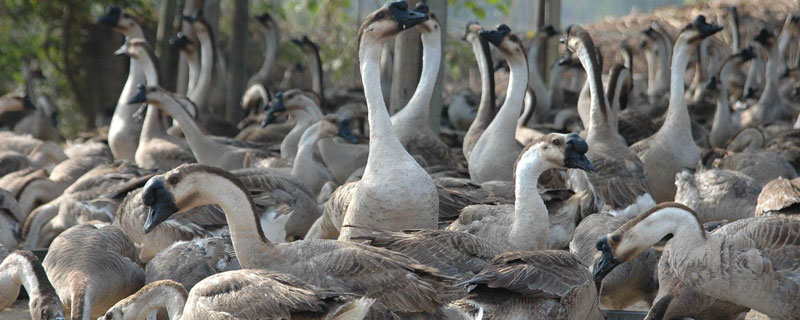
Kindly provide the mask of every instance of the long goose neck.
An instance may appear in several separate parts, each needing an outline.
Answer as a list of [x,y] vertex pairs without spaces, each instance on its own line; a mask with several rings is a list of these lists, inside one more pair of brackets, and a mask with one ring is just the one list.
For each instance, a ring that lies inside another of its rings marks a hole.
[[125,37],[141,39],[145,39],[144,33],[142,28],[138,23],[134,23],[131,27],[123,31],[122,33]]
[[290,159],[294,158],[298,151],[298,143],[301,139],[305,131],[315,122],[320,119],[306,110],[302,109],[295,109],[290,112],[291,116],[295,119],[296,123],[290,132],[284,138],[281,144],[281,157],[285,159]]
[[173,286],[163,284],[150,287],[146,287],[143,292],[137,293],[135,298],[135,307],[131,309],[139,310],[137,315],[149,315],[158,310],[166,310],[169,320],[178,320],[182,318],[184,308],[187,298],[186,291]]
[[243,268],[260,268],[264,263],[263,257],[275,246],[265,237],[255,205],[247,190],[240,184],[220,175],[209,174],[203,176],[202,182],[203,186],[203,196],[210,200],[210,202],[219,206],[225,214],[230,231],[232,243],[236,254]]
[[372,160],[387,147],[393,151],[402,151],[406,153],[392,128],[391,120],[386,107],[380,85],[380,65],[381,45],[377,43],[365,43],[362,41],[359,51],[360,61],[360,69],[365,96],[367,103],[370,141],[369,145],[370,155],[368,159],[368,166],[371,158]]
[[534,233],[536,237],[535,249],[546,249],[547,240],[549,236],[549,218],[548,211],[538,191],[538,178],[543,172],[552,167],[534,150],[539,146],[534,146],[520,158],[515,171],[515,200],[514,215],[515,219],[509,234],[510,239],[528,237]]
[[537,36],[534,40],[528,55],[528,62],[532,61],[535,63],[529,63],[529,68],[528,83],[535,93],[536,97],[536,108],[542,111],[550,110],[551,102],[550,96],[538,69],[537,64],[539,57],[540,47],[547,39],[541,36]]
[[414,93],[407,104],[403,109],[410,117],[418,120],[417,125],[429,125],[430,111],[430,104],[436,82],[439,72],[442,54],[441,45],[441,36],[440,27],[429,32],[422,33],[421,38],[423,46],[423,58],[422,69],[419,82]]
[[[766,64],[764,92],[758,102],[765,101],[776,101],[778,98],[778,86],[779,68],[783,63],[778,46],[773,45],[768,51],[769,59]],[[766,100],[768,99],[774,99],[772,100]]]
[[732,52],[738,52],[740,48],[739,20],[738,13],[731,11],[728,16],[732,40],[731,44]]
[[658,62],[658,57],[655,51],[654,46],[650,45],[644,52],[646,62],[647,66],[648,86],[651,87],[655,86],[656,76],[659,65]]
[[490,48],[488,41],[479,37],[475,37],[478,38],[472,42],[473,51],[477,61],[481,80],[481,95],[476,117],[472,125],[477,125],[485,129],[495,115],[496,111],[495,85],[492,65],[492,59],[489,53]]
[[41,274],[37,274],[33,263],[21,255],[12,253],[4,259],[0,265],[0,306],[11,303],[16,300],[18,295],[20,286],[24,286],[32,304],[36,298],[45,293],[54,292],[51,285],[49,290],[41,286],[49,286],[49,282],[46,282],[46,276],[43,269],[38,268]]
[[525,93],[527,88],[528,74],[528,66],[524,53],[516,56],[505,56],[510,68],[510,79],[506,95],[506,99],[495,118],[486,130],[491,130],[497,132],[502,132],[511,137],[514,137],[517,121],[520,116],[522,110]]
[[[159,109],[149,105],[143,123],[142,132],[140,138],[140,142],[147,141],[156,136],[166,134],[166,131],[161,120],[161,113]],[[149,55],[139,60],[143,68],[147,85],[158,86],[159,78],[155,64],[151,57]]]
[[201,68],[199,58],[195,50],[180,50],[180,53],[187,62],[188,66],[188,78],[189,80],[187,86],[187,95],[193,94],[198,80]]
[[721,128],[730,126],[732,123],[729,101],[729,91],[728,80],[734,69],[738,64],[732,59],[730,59],[723,63],[720,71],[719,78],[720,91],[717,100],[716,110],[712,126],[712,128],[717,127]]
[[194,90],[189,97],[198,107],[206,109],[208,93],[210,90],[213,74],[214,73],[215,53],[213,36],[211,34],[211,29],[205,24],[202,31],[196,33],[201,49],[201,59],[199,76]]
[[[612,127],[609,114],[608,106],[605,95],[603,95],[603,87],[599,62],[597,60],[597,55],[589,50],[585,44],[590,40],[584,40],[582,45],[580,45],[577,51],[578,57],[587,73],[587,81],[591,97],[591,105],[589,115],[588,136],[592,136],[612,134]],[[591,48],[594,52],[593,44]]]
[[260,69],[257,71],[256,76],[263,80],[266,83],[271,75],[274,67],[274,64],[277,51],[278,41],[278,32],[277,27],[273,26],[274,27],[267,28],[264,32],[265,41],[266,45],[266,51],[263,63]]
[[[118,108],[130,105],[127,102],[136,94],[136,89],[139,84],[145,83],[145,77],[143,69],[137,59],[131,58],[129,65],[129,73],[125,84],[117,103],[118,109],[115,111],[122,111],[123,108]],[[122,115],[129,118],[138,106],[130,106],[129,111]]]
[[181,103],[190,103],[187,101],[180,101],[179,98],[168,96],[159,104],[155,104],[156,107],[162,108],[177,120],[183,131],[186,139],[193,153],[199,162],[205,164],[211,164],[223,154],[229,151],[229,148],[214,141],[207,137],[201,130],[185,108]]
[[695,46],[683,39],[679,39],[675,46],[676,55],[673,55],[670,82],[670,89],[669,104],[664,123],[659,131],[670,130],[667,132],[676,132],[679,134],[688,134],[691,139],[691,128],[689,114],[684,100],[685,88],[685,71]]
[[547,89],[549,95],[551,99],[551,105],[556,107],[560,106],[562,102],[561,92],[561,83],[563,75],[567,68],[566,66],[555,63],[551,69],[550,76],[548,80]]
[[320,105],[325,106],[324,97],[324,83],[323,72],[320,54],[318,48],[313,45],[311,51],[306,53],[306,59],[308,62],[312,77],[312,91],[319,96],[320,101]]
[[628,230],[627,233],[632,233],[636,235],[639,243],[637,245],[643,247],[649,247],[656,244],[669,234],[674,235],[670,241],[672,248],[679,247],[683,249],[678,251],[674,250],[671,251],[671,257],[676,254],[685,254],[690,250],[702,247],[707,241],[704,229],[695,215],[681,208],[669,207],[665,207],[646,216]]

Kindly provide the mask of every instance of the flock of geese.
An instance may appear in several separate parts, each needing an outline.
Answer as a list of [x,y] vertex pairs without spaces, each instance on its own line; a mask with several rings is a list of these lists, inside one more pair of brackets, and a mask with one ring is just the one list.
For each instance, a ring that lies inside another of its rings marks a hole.
[[[358,30],[357,57],[364,91],[324,91],[319,47],[306,37],[293,40],[305,55],[313,78],[312,92],[293,89],[273,94],[269,89],[278,43],[278,26],[267,14],[258,17],[267,43],[264,65],[251,79],[241,105],[249,114],[237,127],[206,113],[217,56],[212,30],[201,14],[183,17],[194,33],[180,34],[171,40],[189,64],[188,94],[180,95],[160,88],[157,62],[136,18],[114,6],[98,21],[126,37],[117,54],[130,58],[130,69],[107,133],[88,135],[64,145],[53,142],[52,111],[35,98],[31,81],[25,94],[0,97],[0,116],[5,129],[0,135],[0,310],[14,303],[23,285],[32,319],[393,319],[605,319],[602,309],[620,310],[643,304],[650,307],[647,319],[743,319],[751,308],[773,319],[800,319],[800,123],[791,121],[800,111],[800,69],[788,49],[800,39],[800,17],[789,15],[779,33],[764,29],[751,41],[739,38],[736,7],[727,11],[733,47],[716,48],[703,44],[724,29],[698,16],[673,36],[656,21],[642,33],[637,49],[622,43],[618,57],[602,59],[588,31],[575,24],[561,31],[546,27],[527,44],[504,24],[491,31],[474,22],[467,25],[463,39],[471,45],[481,77],[480,99],[455,95],[448,109],[449,122],[464,135],[459,148],[445,143],[429,126],[430,105],[443,54],[441,24],[425,4],[410,9],[405,1],[394,1],[371,13]],[[388,114],[383,93],[381,63],[385,44],[410,27],[420,31],[424,57],[419,85],[407,105],[395,115]],[[559,35],[567,50],[544,82],[534,63],[543,42]],[[507,78],[496,78],[491,46],[507,64]],[[634,74],[634,50],[645,52],[647,76]],[[30,250],[48,249],[41,262]],[[606,76],[602,64],[614,61]]]

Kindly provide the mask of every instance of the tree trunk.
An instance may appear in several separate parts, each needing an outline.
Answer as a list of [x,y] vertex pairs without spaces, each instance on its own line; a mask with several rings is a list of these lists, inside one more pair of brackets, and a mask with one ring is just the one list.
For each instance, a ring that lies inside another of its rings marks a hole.
[[[393,78],[391,84],[391,92],[389,108],[390,114],[394,114],[405,106],[413,94],[420,77],[422,57],[421,47],[420,34],[415,28],[401,32],[395,39]],[[413,8],[421,0],[407,0],[409,8]]]
[[233,123],[237,123],[241,119],[242,113],[242,109],[238,107],[240,99],[245,90],[247,80],[246,71],[246,44],[248,33],[248,15],[249,0],[236,0],[235,4],[233,24],[233,31],[230,50],[230,85],[228,88],[226,118]]
[[[445,59],[442,57],[437,80],[430,105],[430,125],[434,132],[438,134],[440,130],[441,113],[443,105],[443,87],[445,67]],[[446,52],[445,42],[446,37],[448,1],[446,0],[428,0],[427,3],[431,10],[436,16],[441,26],[442,34],[441,40],[442,54]]]
[[169,44],[169,39],[175,34],[174,27],[174,23],[176,7],[176,0],[162,0],[159,16],[159,22],[157,31],[156,50],[157,55],[160,61],[160,73],[163,78],[161,81],[164,88],[170,91],[175,91],[176,87],[176,70],[178,55],[177,49]]
[[[551,38],[547,43],[545,47],[546,51],[544,68],[543,79],[549,79],[550,66],[552,66],[558,59],[559,41],[561,37],[557,36]],[[561,21],[561,0],[548,0],[547,7],[548,15],[547,13],[546,23],[553,26],[556,29],[560,29]]]
[[[534,12],[535,22],[535,30],[538,32],[546,23],[547,8],[546,7],[547,0],[535,0]],[[546,54],[542,54],[542,52],[547,52],[548,43],[544,43],[542,47],[540,48],[538,57],[538,61],[532,63],[536,63],[540,75],[546,75]],[[545,76],[543,79],[547,79]]]

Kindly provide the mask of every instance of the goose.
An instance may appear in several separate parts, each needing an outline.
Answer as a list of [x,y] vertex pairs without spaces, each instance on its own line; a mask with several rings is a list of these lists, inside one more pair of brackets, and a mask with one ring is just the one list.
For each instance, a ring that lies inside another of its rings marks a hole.
[[13,194],[4,189],[0,188],[0,247],[11,248],[17,248],[20,241],[21,231],[21,223],[25,221],[25,215],[19,206]]
[[[139,143],[135,156],[135,163],[144,168],[154,168],[161,171],[165,171],[183,163],[195,161],[185,142],[176,137],[168,135],[161,120],[161,111],[157,108],[147,108]],[[158,85],[158,75],[154,57],[152,53],[152,49],[146,41],[139,39],[128,39],[125,44],[116,52],[129,55],[138,62],[144,70],[147,85]],[[135,97],[130,98],[128,102]]]
[[631,92],[633,89],[633,78],[629,67],[620,64],[616,64],[611,68],[606,95],[608,101],[611,105],[612,111],[618,115],[618,130],[627,145],[631,145],[654,134],[658,130],[650,118],[628,106],[628,101],[631,96]]
[[474,182],[479,183],[495,180],[511,181],[513,177],[513,165],[522,148],[515,138],[516,121],[521,112],[528,76],[528,67],[524,48],[518,37],[511,33],[511,29],[505,25],[501,25],[494,31],[483,31],[478,33],[499,49],[511,68],[511,73],[505,101],[495,117],[478,139],[468,160],[470,177]]
[[[352,194],[342,224],[391,230],[398,230],[414,228],[436,229],[438,220],[438,198],[435,185],[431,177],[404,148],[393,127],[380,88],[372,86],[380,84],[380,72],[379,65],[382,46],[406,27],[416,26],[430,19],[426,14],[415,11],[409,11],[405,2],[397,1],[385,6],[372,14],[360,28],[358,39],[359,62],[364,90],[367,100],[369,127],[369,154],[362,179],[351,190]],[[347,240],[353,235],[358,235],[358,230],[347,228],[339,236],[339,240]]]
[[[800,220],[777,217],[755,217],[730,223],[710,234],[706,233],[695,212],[689,208],[676,203],[664,203],[639,216],[598,240],[597,247],[603,253],[593,275],[598,282],[618,265],[635,257],[641,252],[657,243],[668,234],[674,234],[665,246],[670,252],[667,262],[674,273],[685,285],[699,293],[715,299],[723,300],[758,311],[772,318],[785,319],[798,319],[800,309],[793,295],[799,286],[797,267],[800,255]],[[745,292],[734,288],[749,288]]]
[[225,225],[224,213],[217,208],[209,206],[193,209],[180,216],[165,222],[159,227],[147,233],[142,231],[142,227],[146,222],[148,210],[145,210],[142,189],[138,188],[128,193],[122,201],[113,219],[112,225],[120,230],[134,243],[141,248],[136,259],[146,263],[153,259],[158,253],[179,241],[185,241],[212,236]]
[[[717,96],[717,102],[716,109],[709,137],[709,145],[714,148],[723,148],[728,141],[738,132],[738,124],[734,121],[729,102],[729,80],[732,73],[740,67],[745,62],[751,60],[754,56],[751,47],[747,47],[728,57],[722,64],[717,78],[712,77],[707,87]],[[717,81],[719,81],[719,90],[716,90]]]
[[21,73],[24,83],[24,91],[23,106],[34,107],[30,112],[23,112],[27,115],[16,121],[13,125],[13,131],[18,134],[30,135],[36,138],[49,141],[59,141],[63,139],[57,129],[59,112],[58,108],[45,96],[39,93],[37,89],[38,82],[45,78],[36,62],[31,62],[23,64]]
[[155,311],[166,310],[169,320],[190,319],[320,319],[355,320],[364,319],[372,306],[373,300],[364,298],[353,300],[351,294],[315,287],[288,275],[261,270],[239,270],[217,274],[204,279],[188,292],[181,284],[170,280],[162,280],[148,284],[132,295],[120,301],[108,310],[100,320],[138,320],[145,319]]
[[675,201],[695,210],[701,222],[707,222],[724,220],[733,221],[752,217],[755,211],[758,195],[761,190],[761,186],[756,180],[741,172],[721,169],[701,169],[694,173],[685,170],[677,174],[675,183],[677,187]]
[[[536,32],[534,36],[527,54],[527,60],[537,62],[537,63],[529,63],[528,68],[528,85],[533,92],[535,99],[536,117],[539,123],[547,115],[549,114],[553,105],[552,102],[551,93],[545,85],[542,77],[539,73],[538,67],[538,63],[541,51],[540,47],[550,39],[561,33],[554,29],[552,25],[548,25],[541,28]],[[530,120],[517,125],[528,126],[533,124]],[[532,109],[535,104],[528,104],[524,109]],[[531,112],[535,112],[532,110],[526,110],[522,113]]]
[[[726,301],[717,299],[698,293],[676,276],[669,262],[671,249],[667,247],[662,251],[658,266],[658,276],[659,292],[652,305],[645,319],[651,320],[656,319],[679,319],[683,318],[700,319],[716,319],[720,320],[731,319],[737,319],[742,320],[746,318],[746,313],[751,309]],[[706,231],[711,232],[708,227],[721,227],[718,222],[704,225]]]
[[[115,158],[134,162],[142,129],[142,123],[132,116],[139,106],[127,104],[128,100],[135,94],[137,85],[145,82],[144,72],[137,59],[130,59],[128,76],[115,108],[108,131],[108,144]],[[134,17],[117,6],[110,6],[107,11],[106,15],[98,19],[99,23],[110,27],[115,31],[121,33],[127,38],[144,39],[144,33],[141,27]]]
[[145,283],[149,284],[166,279],[176,281],[189,291],[202,280],[212,275],[222,272],[242,269],[233,253],[233,249],[229,239],[218,237],[209,237],[207,238],[198,238],[186,241],[179,241],[162,250],[148,262],[145,268]]
[[515,251],[501,254],[493,259],[490,265],[465,283],[473,287],[469,303],[485,308],[487,314],[493,319],[576,319],[596,320],[605,318],[597,305],[597,291],[592,283],[590,271],[574,255],[561,251]]
[[[588,148],[586,142],[575,134],[566,135],[554,133],[544,136],[528,145],[523,151],[514,167],[515,182],[515,205],[477,205],[464,208],[457,219],[446,230],[466,232],[487,240],[505,252],[513,250],[539,250],[565,247],[571,238],[575,223],[574,212],[550,212],[539,194],[537,186],[539,177],[544,171],[553,168],[576,168],[592,172],[595,168],[585,155]],[[566,205],[560,209],[571,207]]]
[[[254,86],[261,86],[266,92],[274,67],[275,59],[277,52],[279,36],[279,29],[277,24],[268,13],[264,13],[255,17],[262,28],[260,28],[265,38],[265,56],[261,67],[255,74],[251,76],[247,83],[248,91]],[[262,100],[261,104],[267,103],[268,101]]]
[[142,287],[145,277],[138,258],[138,250],[132,241],[120,230],[113,226],[103,225],[84,224],[73,227],[62,233],[53,241],[42,264],[62,303],[72,319],[96,319],[117,302]]
[[326,103],[324,92],[324,82],[322,64],[319,53],[319,46],[304,35],[302,38],[296,39],[292,39],[292,42],[299,47],[305,56],[311,76],[312,84],[312,92],[317,95],[319,104],[320,106],[325,107]]
[[496,102],[494,80],[494,72],[491,54],[489,44],[487,39],[479,36],[479,33],[484,30],[482,26],[475,22],[467,23],[464,39],[470,44],[477,61],[481,79],[481,95],[476,116],[464,137],[462,151],[466,159],[470,159],[472,151],[477,141],[487,127],[491,122],[496,112]]
[[648,84],[647,91],[648,99],[650,104],[659,108],[667,105],[667,99],[670,88],[669,73],[670,75],[670,65],[672,57],[673,45],[668,36],[661,32],[665,32],[658,22],[654,21],[649,28],[644,30],[643,33],[649,44],[648,49],[645,53],[648,65]]
[[18,93],[11,93],[0,96],[0,128],[11,131],[15,131],[14,128],[19,121],[30,114],[36,107],[27,95]]
[[28,136],[12,135],[0,135],[0,152],[5,152],[12,151],[24,155],[28,158],[31,167],[36,169],[43,168],[49,173],[59,163],[67,159],[67,157],[60,146],[54,142],[44,141]]
[[643,163],[648,183],[651,187],[653,197],[656,202],[672,201],[675,197],[675,174],[686,168],[695,169],[700,159],[700,152],[692,137],[691,122],[684,98],[685,70],[691,55],[699,44],[704,39],[720,31],[722,27],[708,24],[704,16],[700,15],[680,33],[674,49],[676,53],[672,59],[670,94],[669,105],[664,123],[654,135],[631,146]]
[[230,170],[244,168],[246,158],[265,158],[271,155],[267,152],[258,149],[240,148],[218,143],[208,138],[199,128],[192,117],[187,111],[193,103],[189,98],[176,95],[168,92],[162,88],[156,85],[146,86],[140,84],[138,94],[130,99],[129,103],[134,104],[147,103],[152,106],[171,116],[180,123],[193,154],[199,163],[211,165]]
[[298,152],[298,145],[304,132],[314,123],[320,120],[323,115],[318,103],[309,95],[297,89],[293,89],[285,92],[279,92],[275,95],[275,99],[271,102],[270,107],[262,124],[262,127],[272,123],[280,116],[286,114],[296,124],[286,135],[280,145],[281,158],[289,160],[294,160]]
[[755,212],[755,216],[776,215],[782,215],[794,217],[800,213],[797,204],[800,203],[800,178],[789,179],[783,178],[777,178],[764,185],[758,196]]
[[617,134],[609,109],[605,97],[601,94],[603,89],[599,65],[594,44],[589,33],[579,26],[573,25],[566,30],[566,36],[561,41],[567,45],[567,50],[577,55],[587,74],[587,83],[591,93],[591,107],[588,121],[583,123],[586,127],[586,142],[593,147],[587,153],[587,157],[599,170],[588,175],[576,170],[569,171],[569,186],[578,193],[588,189],[596,199],[596,205],[606,211],[618,213],[636,213],[645,210],[654,204],[647,181],[642,163],[626,145],[622,137]]
[[419,82],[414,93],[404,108],[391,116],[392,129],[402,145],[411,154],[421,156],[427,166],[445,166],[453,168],[457,168],[457,163],[451,154],[449,147],[442,142],[430,127],[430,104],[439,72],[442,55],[442,31],[436,15],[429,10],[428,6],[420,2],[415,9],[426,14],[431,17],[414,28],[421,33],[421,39],[423,46],[423,64]]
[[8,308],[16,301],[19,294],[20,286],[24,287],[29,298],[28,306],[31,319],[52,320],[65,320],[64,310],[55,289],[49,281],[40,261],[31,251],[17,250],[10,254],[4,253],[5,249],[0,246],[0,310]]
[[[264,235],[261,225],[252,219],[257,219],[254,205],[244,185],[232,174],[218,168],[194,164],[181,166],[165,174],[152,178],[145,187],[143,194],[150,211],[144,230],[148,232],[174,214],[199,205],[218,204],[226,214],[234,249],[242,267],[246,269],[262,269],[290,274],[313,285],[377,299],[391,311],[401,314],[424,313],[432,314],[445,304],[461,296],[458,289],[453,286],[452,279],[439,275],[435,269],[420,265],[415,261],[400,254],[347,241],[325,240],[305,240],[279,244],[271,243]],[[406,9],[403,2],[395,2],[385,6],[366,19],[388,30],[399,30],[398,26],[406,25],[423,15]],[[393,12],[400,15],[398,23],[385,17]],[[347,266],[360,265],[356,270]]]
[[[603,308],[622,310],[640,302],[651,304],[657,293],[658,283],[655,276],[658,259],[657,253],[652,249],[648,249],[628,263],[617,268],[601,281],[601,296],[600,303]],[[597,239],[601,236],[615,230],[624,223],[634,218],[633,214],[613,216],[607,213],[590,214],[582,220],[575,229],[573,238],[569,244],[569,251],[576,256],[585,266],[595,266],[598,259],[595,246]]]
[[[770,125],[777,121],[786,121],[791,119],[792,112],[781,99],[778,91],[779,83],[779,70],[782,66],[783,60],[780,55],[779,45],[776,42],[775,36],[764,28],[753,40],[760,51],[766,50],[769,56],[769,60],[767,62],[765,75],[766,81],[763,92],[757,103],[743,112],[741,121],[743,126],[762,125]],[[790,31],[788,30],[782,30],[782,34]]]

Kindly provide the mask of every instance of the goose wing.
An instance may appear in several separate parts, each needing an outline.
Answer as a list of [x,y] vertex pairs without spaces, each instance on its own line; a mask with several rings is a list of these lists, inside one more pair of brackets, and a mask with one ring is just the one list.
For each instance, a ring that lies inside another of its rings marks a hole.
[[737,221],[724,226],[717,231],[721,234],[726,235],[730,245],[746,254],[751,253],[750,249],[756,249],[762,261],[764,270],[767,270],[766,259],[771,263],[771,269],[777,272],[785,272],[794,273],[796,277],[800,272],[800,220],[782,217],[774,217],[768,216],[751,218]]
[[500,288],[521,294],[530,297],[553,298],[560,298],[565,296],[577,289],[592,283],[592,278],[588,268],[579,261],[575,255],[562,251],[550,250],[546,251],[518,251],[504,253],[494,258],[492,263],[467,283],[492,288]]
[[775,214],[800,214],[800,207],[797,206],[800,204],[800,178],[790,180],[782,178],[778,178],[767,183],[762,189],[758,197],[756,212],[756,216]]
[[597,171],[587,174],[583,171],[573,169],[571,172],[588,175],[588,179],[596,193],[611,209],[622,209],[636,203],[638,197],[650,193],[650,189],[646,182],[644,167],[641,161],[633,153],[623,156],[622,159],[603,153],[591,151],[585,155],[597,169]]
[[365,240],[368,245],[387,249],[404,254],[424,265],[436,268],[443,274],[453,277],[473,276],[482,270],[489,262],[494,257],[502,252],[499,248],[484,240],[468,233],[438,230],[405,230],[400,232],[376,230],[370,230],[369,234],[353,238],[353,240]]
[[438,308],[463,296],[466,293],[454,285],[455,280],[442,275],[434,268],[422,265],[407,256],[381,248],[376,248],[357,243],[327,240],[303,240],[281,245],[282,256],[286,261],[281,262],[280,271],[290,273],[312,284],[377,299],[390,310],[401,312],[422,312],[435,313]]

